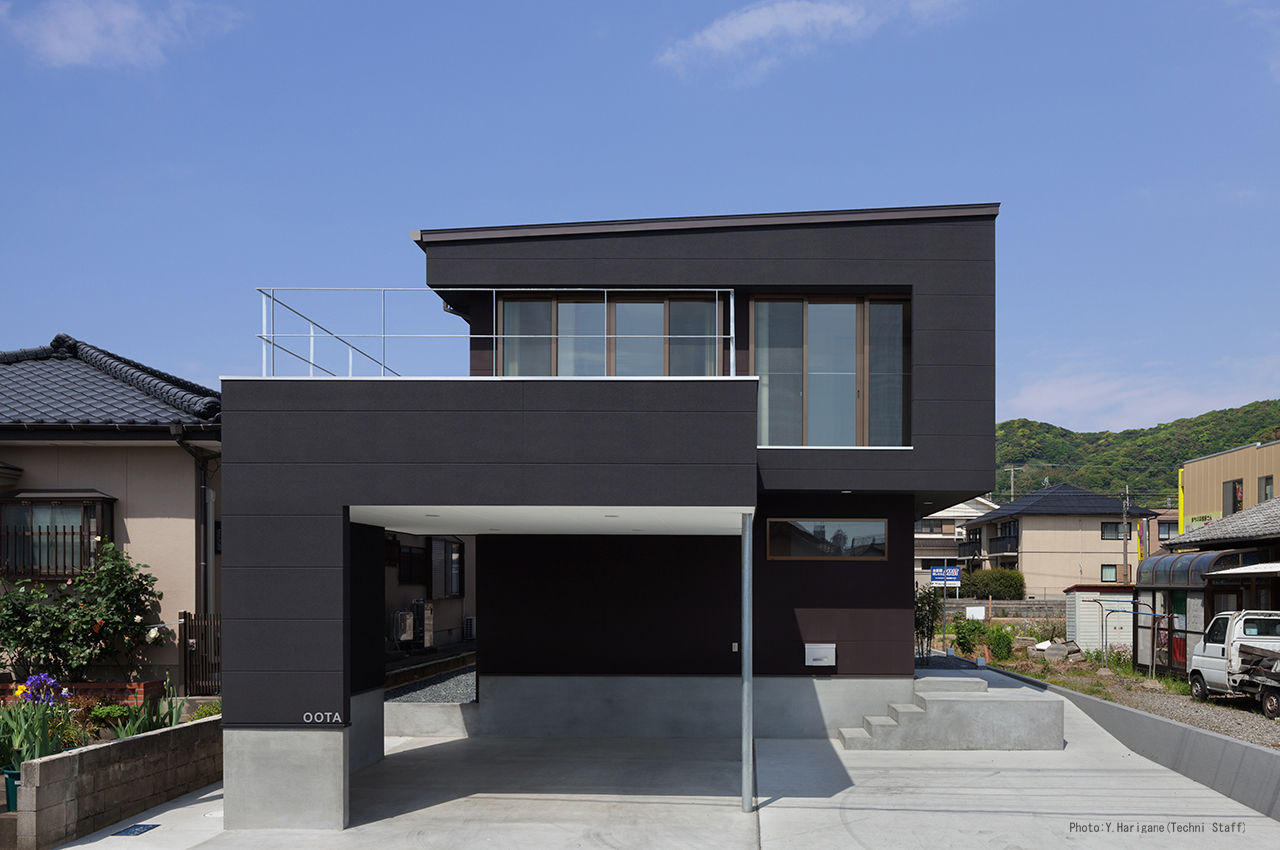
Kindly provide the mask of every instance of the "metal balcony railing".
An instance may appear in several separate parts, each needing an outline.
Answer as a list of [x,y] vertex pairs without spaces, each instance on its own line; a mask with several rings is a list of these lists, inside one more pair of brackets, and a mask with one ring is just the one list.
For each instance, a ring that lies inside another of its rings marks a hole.
[[961,558],[971,558],[980,557],[982,553],[982,546],[981,541],[970,541],[966,540],[958,543],[958,556]]
[[[715,340],[715,374],[736,375],[735,304],[732,289],[704,288],[661,289],[557,287],[486,288],[437,286],[433,287],[258,287],[262,307],[261,344],[263,377],[338,376],[418,377],[476,373],[473,364],[487,357],[489,375],[500,375],[498,349],[501,340],[601,340],[611,350],[618,340]],[[622,334],[611,332],[588,334],[499,334],[501,305],[503,298],[569,297],[575,301],[590,300],[603,305],[607,315],[611,304],[630,300],[701,297],[716,302],[716,332],[708,334]],[[472,311],[484,310],[493,333],[474,333],[459,319],[449,319],[450,310],[441,297],[441,293],[470,293]],[[442,328],[452,322],[456,330],[423,331],[432,324]]]
[[1008,535],[1006,536],[997,536],[989,539],[988,548],[988,553],[992,555],[1009,554],[1014,554],[1018,553],[1019,539],[1017,535]]

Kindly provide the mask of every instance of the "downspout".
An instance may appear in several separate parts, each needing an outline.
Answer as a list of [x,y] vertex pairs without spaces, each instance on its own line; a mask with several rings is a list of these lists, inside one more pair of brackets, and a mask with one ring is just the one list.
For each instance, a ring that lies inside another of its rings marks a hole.
[[208,487],[208,462],[221,454],[192,446],[185,442],[185,430],[179,425],[173,425],[170,430],[178,445],[194,458],[199,480],[199,508],[196,513],[198,548],[197,612],[205,614],[213,613],[215,592],[213,570],[215,540],[211,531],[214,524],[214,513],[216,494]]

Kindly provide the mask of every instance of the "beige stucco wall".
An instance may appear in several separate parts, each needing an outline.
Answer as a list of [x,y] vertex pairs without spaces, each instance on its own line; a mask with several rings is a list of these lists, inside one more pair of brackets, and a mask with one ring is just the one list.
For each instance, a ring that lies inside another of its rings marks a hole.
[[0,460],[23,468],[20,478],[7,486],[11,489],[96,489],[116,498],[113,537],[137,563],[148,565],[162,594],[160,614],[163,622],[173,625],[164,645],[150,649],[151,669],[143,670],[146,679],[168,672],[176,683],[181,679],[175,626],[180,610],[196,611],[196,584],[198,571],[196,510],[199,498],[198,475],[194,458],[181,448],[173,444],[120,446],[114,444],[60,445],[0,444]]
[[[1086,517],[1070,516],[1021,516],[1020,521],[1020,539],[1018,565],[1025,578],[1028,597],[1060,596],[1072,584],[1101,582],[1101,564],[1123,564],[1124,541],[1101,539],[1101,522],[1119,522],[1119,517],[1105,516]],[[1137,538],[1135,521],[1133,535],[1129,542],[1129,562],[1131,574],[1137,563]],[[1118,580],[1123,581],[1123,565],[1117,568]]]
[[1209,519],[1221,517],[1223,504],[1222,489],[1224,482],[1243,478],[1243,509],[1258,504],[1258,478],[1271,474],[1280,484],[1280,441],[1263,444],[1251,444],[1232,451],[1185,463],[1183,467],[1183,518],[1194,525],[1200,525]]

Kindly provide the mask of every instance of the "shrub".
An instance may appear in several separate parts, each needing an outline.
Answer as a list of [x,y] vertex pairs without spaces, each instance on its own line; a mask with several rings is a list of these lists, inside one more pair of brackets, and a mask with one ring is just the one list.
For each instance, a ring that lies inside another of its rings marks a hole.
[[916,588],[914,606],[914,627],[916,642],[916,654],[928,664],[932,653],[932,642],[936,625],[940,619],[942,610],[940,589],[929,586],[922,586]]
[[1010,631],[1002,626],[994,626],[987,629],[986,642],[994,660],[1006,660],[1013,656],[1013,637]]
[[960,591],[961,596],[980,599],[989,597],[999,600],[1022,600],[1025,595],[1025,579],[1022,573],[1016,570],[1002,569],[989,569],[962,573]]
[[214,702],[201,705],[196,708],[192,713],[189,719],[191,721],[199,720],[215,716],[221,715],[222,711],[221,699]]
[[90,711],[90,718],[101,725],[115,726],[133,713],[129,706],[120,704],[104,704],[95,706]]
[[143,645],[163,641],[159,627],[146,621],[155,617],[161,595],[154,587],[157,579],[146,572],[147,566],[135,564],[127,554],[108,541],[80,575],[55,584],[32,579],[20,579],[16,584],[0,586],[0,657],[20,676],[41,669],[61,680],[81,679],[87,667],[105,661],[115,661],[129,673],[135,671]]
[[973,655],[977,645],[986,637],[986,628],[983,622],[979,620],[970,620],[958,615],[954,623],[955,635],[953,641],[955,648],[963,655]]

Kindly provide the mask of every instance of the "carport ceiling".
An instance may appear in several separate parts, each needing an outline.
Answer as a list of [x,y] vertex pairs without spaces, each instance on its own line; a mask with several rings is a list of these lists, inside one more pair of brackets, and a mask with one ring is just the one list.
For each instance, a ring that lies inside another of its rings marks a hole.
[[753,506],[436,506],[351,506],[350,521],[418,535],[553,534],[740,535],[742,527],[742,514],[755,511]]

